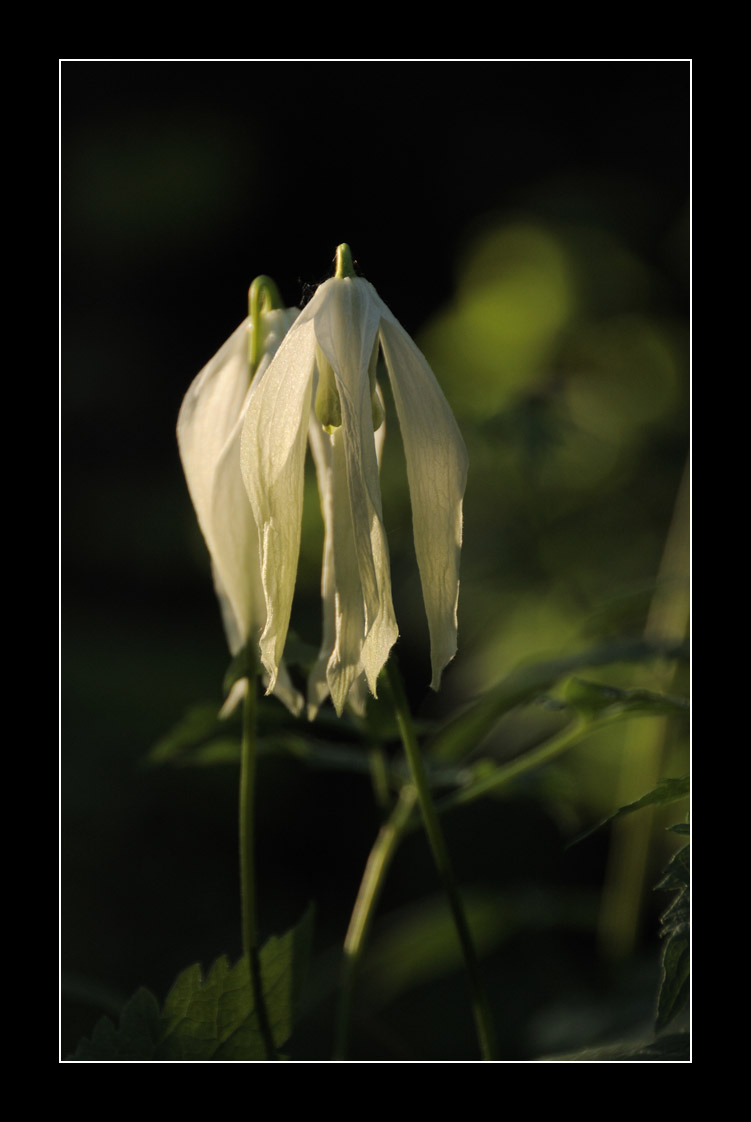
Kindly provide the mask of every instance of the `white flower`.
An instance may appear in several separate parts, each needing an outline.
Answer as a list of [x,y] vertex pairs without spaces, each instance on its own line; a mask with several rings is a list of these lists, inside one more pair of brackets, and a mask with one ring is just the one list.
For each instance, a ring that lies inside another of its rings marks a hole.
[[[256,348],[259,360],[255,376],[251,382],[249,351],[255,328],[247,317],[193,381],[184,399],[178,416],[177,435],[180,454],[189,492],[211,559],[214,582],[230,651],[235,656],[252,636],[255,641],[266,623],[266,606],[260,572],[258,533],[240,471],[240,437],[247,408],[284,336],[298,314],[296,308],[261,311],[256,320],[259,333]],[[293,712],[299,712],[303,703],[282,669],[274,691]]]
[[324,635],[319,661],[309,684],[309,712],[314,712],[329,690],[337,712],[357,698],[362,675],[375,695],[377,678],[398,635],[392,602],[388,546],[383,523],[375,429],[381,424],[382,410],[374,379],[380,349],[388,371],[405,449],[413,516],[414,539],[430,633],[433,688],[438,689],[442,670],[455,654],[463,498],[468,463],[465,446],[450,408],[423,355],[367,281],[353,276],[339,276],[322,284],[289,331],[248,404],[241,440],[242,473],[259,530],[262,581],[267,615],[260,641],[261,658],[272,689],[277,679],[289,623],[300,544],[305,450],[309,434],[316,465],[326,534],[323,577]]

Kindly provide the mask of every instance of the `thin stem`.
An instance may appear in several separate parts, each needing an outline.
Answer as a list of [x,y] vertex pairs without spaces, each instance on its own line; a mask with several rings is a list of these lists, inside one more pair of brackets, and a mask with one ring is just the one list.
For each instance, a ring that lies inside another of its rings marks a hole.
[[383,824],[369,855],[354,907],[345,939],[341,986],[334,1054],[334,1060],[344,1060],[347,1053],[350,1029],[352,1001],[355,983],[363,952],[388,869],[403,836],[418,798],[416,790],[410,783],[402,788],[398,799],[387,821]]
[[495,1036],[485,989],[481,979],[479,965],[462,900],[457,886],[420,752],[400,674],[392,655],[387,664],[387,670],[398,726],[416,790],[424,825],[436,867],[444,887],[451,910],[464,957],[472,999],[474,1017],[482,1055],[485,1060],[496,1059]]
[[243,951],[248,958],[258,1020],[267,1059],[274,1061],[277,1057],[263,990],[258,940],[255,875],[255,787],[256,765],[257,699],[257,686],[255,672],[249,672],[243,706],[239,815]]

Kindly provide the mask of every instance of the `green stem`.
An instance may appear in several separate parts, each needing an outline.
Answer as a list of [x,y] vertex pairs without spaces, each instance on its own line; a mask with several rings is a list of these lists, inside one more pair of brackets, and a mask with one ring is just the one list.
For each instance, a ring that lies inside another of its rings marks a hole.
[[250,671],[243,706],[239,815],[243,953],[248,959],[257,1015],[267,1060],[273,1060],[277,1058],[263,990],[258,939],[255,876],[255,805],[257,707],[257,686],[255,673]]
[[483,1059],[492,1060],[496,1058],[495,1036],[485,989],[481,979],[479,965],[462,900],[457,886],[420,752],[400,674],[392,655],[387,664],[387,673],[393,699],[398,726],[416,790],[424,825],[436,867],[448,899],[464,958],[471,993],[476,1029]]
[[368,858],[345,939],[341,986],[334,1054],[334,1060],[345,1060],[348,1048],[352,1002],[355,982],[363,952],[388,869],[403,836],[418,798],[416,789],[408,783],[401,790],[399,798],[388,819],[381,828]]

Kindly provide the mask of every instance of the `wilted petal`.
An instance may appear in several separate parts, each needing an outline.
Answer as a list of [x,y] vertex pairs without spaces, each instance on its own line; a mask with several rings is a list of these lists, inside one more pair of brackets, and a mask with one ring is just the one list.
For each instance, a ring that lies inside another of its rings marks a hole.
[[334,625],[335,643],[327,667],[327,680],[336,712],[341,714],[350,689],[362,671],[361,656],[365,633],[366,617],[360,573],[355,545],[353,521],[348,498],[344,441],[342,431],[338,430],[332,437],[332,533],[335,581],[334,596]]
[[[317,342],[334,372],[341,401],[342,425],[335,435],[334,478],[333,486],[335,519],[334,546],[338,606],[336,616],[336,647],[329,664],[328,680],[334,697],[334,686],[355,680],[350,640],[354,644],[354,626],[361,626],[358,612],[362,612],[361,648],[359,654],[359,669],[365,672],[370,690],[375,694],[377,678],[398,635],[392,604],[388,547],[383,523],[379,475],[368,368],[377,338],[380,310],[374,303],[372,287],[360,279],[334,279],[321,287],[327,290],[315,317]],[[344,605],[351,603],[352,625]],[[355,600],[361,605],[356,614]]]
[[261,659],[269,675],[269,689],[274,689],[288,628],[299,553],[303,497],[304,465],[315,356],[315,334],[313,324],[301,317],[289,331],[249,402],[241,438],[241,462],[242,476],[257,524],[260,544],[261,571],[267,615],[260,643]]
[[316,311],[315,326],[317,341],[334,372],[341,402],[344,461],[356,554],[365,604],[367,625],[371,626],[379,610],[379,592],[371,541],[374,521],[382,523],[380,488],[374,438],[368,375],[368,365],[378,331],[379,314],[359,280],[333,279],[321,286],[319,292],[323,297]]
[[425,358],[383,302],[375,295],[381,310],[380,340],[389,374],[404,444],[413,518],[414,539],[431,639],[432,687],[438,689],[442,671],[456,653],[460,555],[462,536],[462,501],[466,483],[468,458],[465,445],[451,410]]
[[309,429],[309,441],[315,466],[324,528],[324,546],[321,584],[322,606],[322,638],[317,660],[311,671],[308,681],[308,719],[313,720],[322,704],[329,695],[329,688],[326,675],[327,666],[335,645],[335,583],[333,537],[333,452],[331,440],[312,416]]
[[[334,452],[333,439],[327,435],[313,416],[310,427],[309,440],[316,471],[325,531],[321,589],[323,608],[323,631],[319,655],[308,679],[308,718],[313,720],[322,704],[331,692],[328,677],[328,669],[331,662],[332,679],[339,677],[335,650],[337,643],[337,614],[340,619],[343,600],[341,593],[337,598],[334,553],[335,527],[333,471],[334,467]],[[359,716],[364,716],[368,689],[360,658],[359,671],[346,694],[346,705]],[[375,434],[377,460],[380,465],[386,426],[382,424]],[[364,612],[358,607],[358,618],[364,623]],[[348,496],[344,494],[345,508],[348,511]],[[343,690],[337,688],[337,695],[341,698]],[[360,642],[361,648],[365,637],[361,633]],[[380,390],[376,391],[383,407]],[[359,601],[361,605],[362,593],[359,588]]]

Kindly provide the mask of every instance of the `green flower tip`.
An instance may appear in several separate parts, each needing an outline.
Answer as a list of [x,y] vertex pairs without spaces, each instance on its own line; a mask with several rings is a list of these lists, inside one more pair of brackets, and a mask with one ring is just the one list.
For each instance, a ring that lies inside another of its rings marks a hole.
[[340,278],[355,277],[356,275],[350,247],[346,243],[342,243],[337,247],[336,254],[336,268],[335,277]]
[[249,292],[249,312],[252,319],[261,311],[267,312],[284,307],[276,283],[269,276],[261,275],[252,282]]
[[255,373],[260,359],[260,352],[262,336],[261,323],[261,316],[284,306],[279,291],[273,280],[264,274],[254,279],[250,287],[248,304],[249,308],[250,331],[249,336],[249,367],[251,379]]

